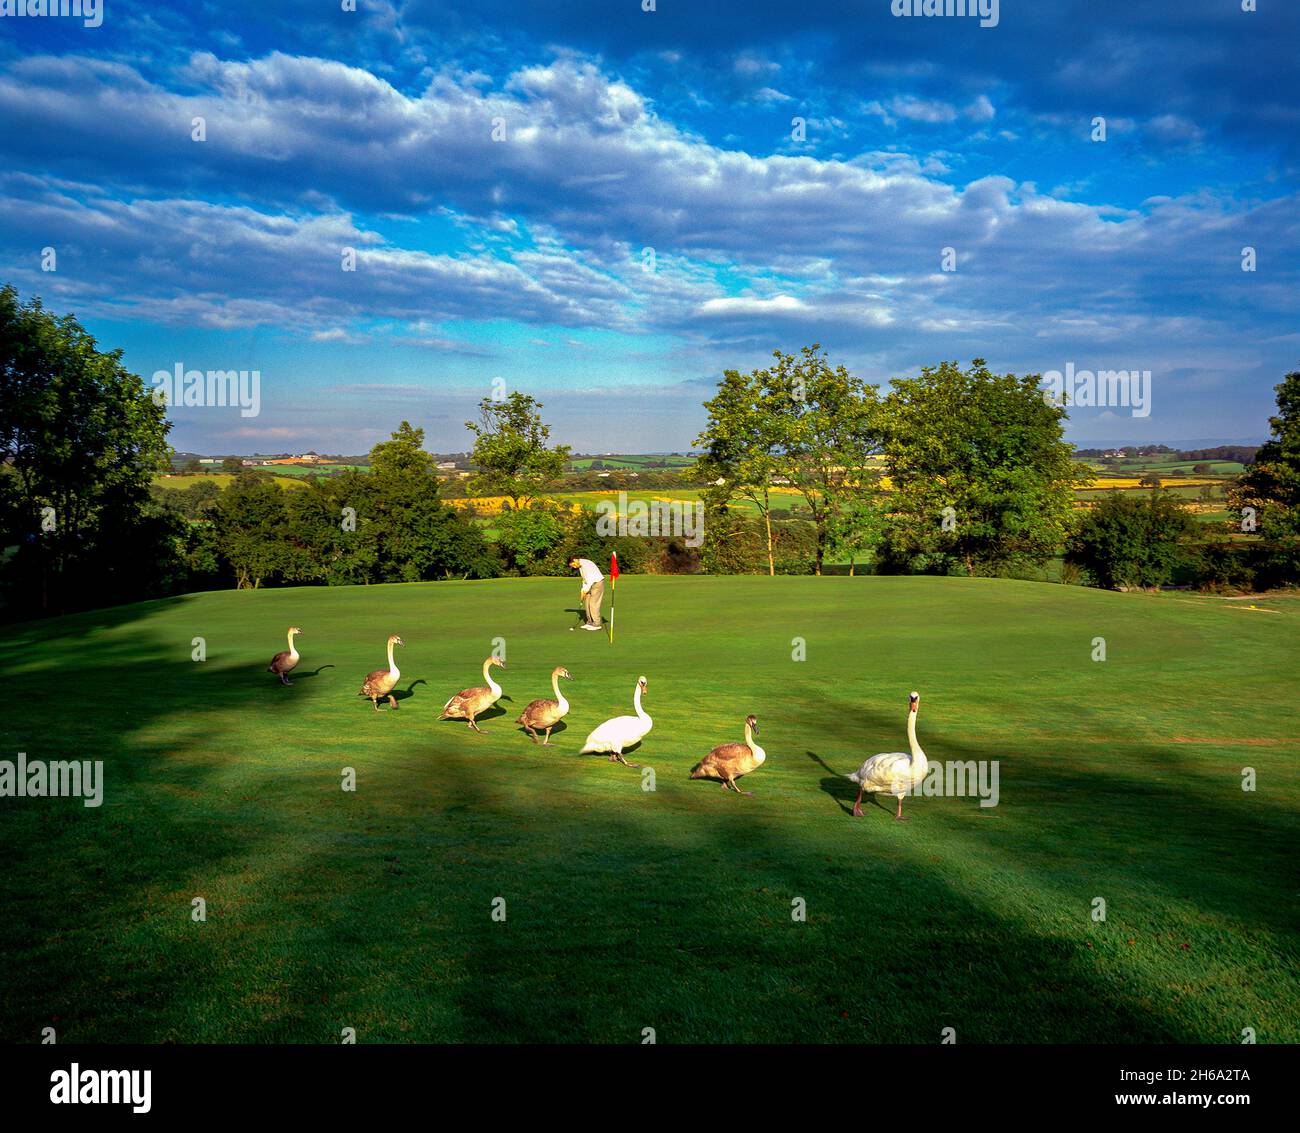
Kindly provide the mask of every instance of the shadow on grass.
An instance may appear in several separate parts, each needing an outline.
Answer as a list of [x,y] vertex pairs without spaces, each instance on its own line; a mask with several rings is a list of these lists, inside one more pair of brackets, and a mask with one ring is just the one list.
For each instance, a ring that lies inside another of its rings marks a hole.
[[414,698],[414,689],[418,685],[426,685],[429,683],[423,678],[418,678],[408,683],[405,690],[395,689],[392,694],[399,703]]

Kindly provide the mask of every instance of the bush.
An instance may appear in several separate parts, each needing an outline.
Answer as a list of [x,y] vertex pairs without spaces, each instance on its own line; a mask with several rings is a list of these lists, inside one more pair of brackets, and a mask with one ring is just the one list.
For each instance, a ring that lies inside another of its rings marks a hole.
[[1212,592],[1233,593],[1247,593],[1254,589],[1258,567],[1257,556],[1253,548],[1227,543],[1216,543],[1203,546],[1196,564],[1196,582],[1199,588]]
[[519,510],[504,510],[497,519],[496,526],[498,533],[497,546],[508,568],[524,575],[545,574],[549,554],[563,538],[565,533],[563,518],[554,510],[540,505]]
[[1065,560],[1084,569],[1096,585],[1105,588],[1157,587],[1170,581],[1175,571],[1189,559],[1185,544],[1196,530],[1195,522],[1176,499],[1158,492],[1139,498],[1113,492],[1089,511],[1068,543]]

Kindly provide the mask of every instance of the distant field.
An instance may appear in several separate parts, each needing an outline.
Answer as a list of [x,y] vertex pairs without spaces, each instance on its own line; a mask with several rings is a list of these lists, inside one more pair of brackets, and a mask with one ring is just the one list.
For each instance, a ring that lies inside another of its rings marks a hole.
[[[222,490],[233,481],[235,475],[224,473],[199,473],[197,474],[181,474],[161,475],[154,477],[154,483],[166,488],[184,489],[203,481],[209,481]],[[294,477],[274,474],[273,479],[283,487],[301,488],[305,486],[302,480]]]
[[1104,475],[1139,475],[1154,472],[1166,475],[1180,469],[1191,475],[1194,468],[1199,465],[1209,465],[1214,476],[1230,476],[1239,475],[1246,467],[1239,462],[1221,461],[1130,460],[1104,465],[1099,461],[1085,461]]
[[571,468],[582,470],[589,470],[593,463],[602,463],[605,468],[614,470],[623,468],[637,470],[641,470],[653,465],[674,469],[687,467],[695,462],[695,458],[666,454],[635,454],[631,455],[598,456],[577,458],[570,461]]
[[[275,474],[300,477],[312,474],[329,474],[352,470],[366,470],[368,466],[364,465],[330,463],[332,464],[306,465],[285,465],[273,466]],[[260,470],[270,471],[272,468],[264,468]]]

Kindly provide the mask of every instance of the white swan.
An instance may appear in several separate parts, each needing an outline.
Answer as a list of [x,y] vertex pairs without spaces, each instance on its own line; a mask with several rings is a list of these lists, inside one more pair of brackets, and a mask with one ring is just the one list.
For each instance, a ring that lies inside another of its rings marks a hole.
[[859,784],[859,793],[852,812],[854,816],[862,817],[861,801],[864,793],[883,793],[896,796],[898,801],[895,818],[902,821],[902,797],[923,781],[928,771],[928,761],[916,738],[916,719],[919,706],[919,693],[914,691],[910,693],[907,731],[911,753],[891,752],[874,755],[865,761],[857,771],[846,777]]
[[642,708],[642,694],[648,687],[646,676],[640,676],[634,694],[635,715],[615,717],[602,723],[590,733],[580,754],[600,752],[608,752],[610,761],[618,761],[630,767],[639,767],[639,764],[629,764],[622,754],[624,748],[635,744],[651,731],[653,720]]

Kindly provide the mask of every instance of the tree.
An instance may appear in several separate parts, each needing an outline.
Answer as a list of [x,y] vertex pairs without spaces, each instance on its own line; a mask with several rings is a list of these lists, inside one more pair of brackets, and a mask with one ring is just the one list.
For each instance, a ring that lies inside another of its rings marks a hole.
[[369,510],[364,513],[368,535],[377,541],[377,564],[384,581],[412,581],[458,575],[489,578],[498,571],[480,533],[439,500],[436,458],[422,449],[424,433],[404,420],[388,441],[377,444],[370,452],[370,485],[374,489]]
[[1159,490],[1162,486],[1162,479],[1159,473],[1154,472],[1150,472],[1143,475],[1139,481],[1139,486]]
[[220,553],[232,570],[238,589],[256,589],[278,577],[289,562],[286,526],[285,490],[268,474],[258,471],[244,471],[221,493],[214,510],[214,521]]
[[849,500],[832,525],[829,544],[836,554],[849,556],[850,575],[854,575],[858,558],[863,557],[869,561],[884,538],[888,523],[887,504],[877,495],[862,494]]
[[496,521],[498,547],[509,566],[521,574],[545,573],[541,566],[549,553],[565,536],[563,520],[557,511],[551,508],[532,507],[521,509],[502,511]]
[[227,456],[222,461],[221,468],[223,473],[230,474],[240,474],[244,469],[242,461],[239,457]]
[[978,568],[999,569],[1013,563],[1041,564],[1055,553],[1067,534],[1075,485],[1091,481],[1089,467],[1072,460],[1072,447],[1063,439],[1064,408],[1045,400],[1037,375],[994,375],[980,358],[964,371],[954,361],[923,369],[919,378],[892,380],[892,391],[884,398],[882,421],[886,473],[890,484],[891,537],[894,555],[926,557],[945,570],[957,562],[972,576]]
[[109,604],[168,592],[178,564],[184,524],[150,502],[152,477],[170,466],[165,408],[153,400],[139,377],[122,367],[120,350],[104,352],[73,316],[53,316],[35,298],[23,305],[12,285],[0,289],[0,547],[17,546],[4,567],[11,610],[47,612]]
[[522,508],[547,490],[562,475],[570,453],[569,446],[547,447],[551,429],[541,419],[542,404],[529,395],[514,390],[505,400],[481,399],[479,423],[466,422],[466,426],[477,437],[470,457],[479,470],[471,488],[478,494],[498,494],[508,496],[516,508]]
[[1066,561],[1078,565],[1088,572],[1096,585],[1105,588],[1155,587],[1169,582],[1175,570],[1188,559],[1187,542],[1196,532],[1196,524],[1177,499],[1165,493],[1140,495],[1112,492],[1087,513],[1067,545]]
[[1241,531],[1243,519],[1253,517],[1256,531],[1264,545],[1265,574],[1272,582],[1300,582],[1300,370],[1287,374],[1275,388],[1278,413],[1269,419],[1270,439],[1255,453],[1255,459],[1229,491],[1230,506],[1237,513],[1233,523]]
[[794,355],[773,351],[774,365],[745,376],[728,370],[719,386],[718,395],[709,403],[710,423],[697,443],[707,450],[701,465],[706,474],[717,470],[724,480],[721,496],[740,495],[754,503],[764,520],[770,573],[775,573],[770,492],[772,480],[783,479],[803,497],[814,529],[813,562],[815,573],[820,575],[835,523],[848,498],[862,490],[871,455],[878,446],[876,389],[850,374],[843,365],[833,367],[816,342]]
[[694,444],[705,453],[697,466],[701,475],[711,482],[705,493],[706,506],[711,510],[726,507],[730,500],[738,496],[754,504],[764,525],[768,573],[775,574],[771,512],[771,480],[779,465],[779,445],[773,416],[765,409],[768,371],[757,370],[744,376],[735,370],[726,370],[715,397],[704,404],[709,416],[707,425]]

